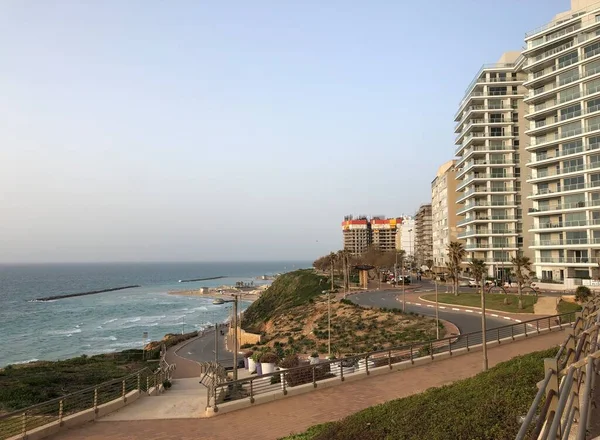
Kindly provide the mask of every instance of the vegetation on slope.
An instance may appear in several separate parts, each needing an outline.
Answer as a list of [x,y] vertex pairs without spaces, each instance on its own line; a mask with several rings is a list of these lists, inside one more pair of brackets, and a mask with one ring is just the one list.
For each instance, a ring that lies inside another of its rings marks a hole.
[[495,366],[488,371],[444,387],[430,389],[423,393],[392,401],[366,409],[336,422],[314,426],[302,434],[290,436],[287,440],[321,440],[430,439],[434,440],[463,439],[495,440],[514,439],[520,427],[518,417],[526,414],[537,391],[536,383],[543,378],[543,359],[553,357],[558,349],[551,349],[521,356]]
[[40,403],[94,386],[104,382],[123,377],[147,367],[152,371],[159,367],[156,361],[159,356],[160,345],[164,344],[167,348],[177,343],[197,335],[197,331],[182,335],[166,335],[162,341],[155,341],[146,346],[145,360],[142,360],[142,350],[127,350],[120,352],[89,356],[85,356],[58,361],[39,361],[27,364],[9,365],[0,369],[0,414],[9,412]]
[[279,276],[265,292],[261,294],[260,298],[256,301],[245,311],[242,324],[243,328],[250,331],[259,332],[263,330],[267,321],[283,314],[291,308],[308,304],[317,297],[321,296],[323,291],[330,288],[330,281],[325,277],[315,274],[313,270],[297,270]]
[[[403,345],[412,341],[427,341],[435,338],[436,332],[435,319],[420,317],[413,314],[404,314],[398,309],[372,309],[359,306],[347,300],[331,300],[331,330],[332,352],[337,356],[368,352]],[[328,352],[328,308],[326,294],[312,300],[309,304],[291,308],[267,322],[263,331],[265,345],[274,349],[280,357],[290,354],[308,354],[316,351],[323,354]],[[260,348],[255,346],[253,350]]]

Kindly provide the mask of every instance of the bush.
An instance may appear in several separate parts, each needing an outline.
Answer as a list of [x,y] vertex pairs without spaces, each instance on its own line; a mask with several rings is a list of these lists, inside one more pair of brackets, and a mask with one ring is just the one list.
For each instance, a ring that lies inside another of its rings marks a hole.
[[246,358],[250,358],[252,357],[254,352],[251,350],[250,350],[246,352],[245,351],[244,356]]
[[286,369],[293,368],[299,366],[300,362],[298,356],[294,354],[293,355],[289,355],[284,358],[278,365],[282,368],[288,368]]
[[514,439],[520,427],[518,418],[527,412],[537,392],[536,383],[543,378],[543,359],[556,355],[557,348],[517,357],[509,361],[501,363],[484,373],[443,387],[429,389],[425,392],[371,407],[349,416],[342,420],[311,428],[307,432],[287,438],[299,440],[393,439],[428,439],[435,440],[458,439]]
[[591,295],[592,294],[590,289],[586,286],[578,286],[575,292],[575,296],[577,301],[580,302],[585,302]]
[[275,363],[278,361],[278,357],[275,353],[269,352],[265,352],[260,358],[260,363]]

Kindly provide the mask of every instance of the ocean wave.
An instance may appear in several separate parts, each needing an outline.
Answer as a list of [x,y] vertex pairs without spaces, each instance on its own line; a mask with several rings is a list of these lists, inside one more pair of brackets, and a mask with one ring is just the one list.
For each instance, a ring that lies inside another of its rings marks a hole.
[[57,330],[49,331],[48,333],[49,335],[66,336],[68,337],[75,333],[80,333],[83,331],[79,328],[73,328],[75,329],[65,330]]
[[39,361],[39,359],[35,358],[34,359],[30,359],[30,360],[14,362],[13,364],[17,365],[26,364]]
[[42,300],[32,299],[34,300],[29,300],[26,302],[35,303],[52,303],[57,301],[55,300]]
[[114,318],[112,319],[111,319],[107,321],[106,321],[102,324],[104,325],[114,322],[118,320],[118,318]]
[[141,321],[141,317],[133,317],[135,318],[126,319],[125,322],[130,323],[132,323]]
[[118,338],[114,336],[110,335],[112,336],[102,337],[92,337],[88,339],[91,341],[116,341]]

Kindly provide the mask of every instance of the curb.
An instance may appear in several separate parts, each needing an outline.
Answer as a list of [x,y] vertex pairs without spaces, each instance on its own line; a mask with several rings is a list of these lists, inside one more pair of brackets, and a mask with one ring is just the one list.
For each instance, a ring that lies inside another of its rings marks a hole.
[[[504,316],[506,314],[514,315],[518,315],[522,317],[527,317],[531,316],[536,317],[540,317],[553,316],[551,315],[537,315],[533,313],[527,313],[509,312],[486,308],[486,311],[493,312],[500,314],[500,316]],[[461,305],[460,307],[464,308],[466,310],[472,309],[473,311],[480,310],[480,307],[466,306]],[[451,307],[455,307],[457,305],[446,303],[439,302],[437,303],[442,305]],[[419,296],[419,300],[429,303],[434,304],[436,303],[433,301],[427,300]]]
[[[453,305],[446,304],[444,305],[439,305],[438,308],[442,310],[448,310],[461,312],[465,313],[476,313],[480,315],[482,314],[481,310],[477,310],[471,309],[454,307]],[[508,316],[500,315],[496,313],[487,313],[486,311],[486,316],[489,316],[498,318],[502,318],[508,321],[511,321],[519,323],[523,322],[522,320],[513,318]],[[434,305],[430,304],[422,304],[422,303],[406,301],[407,305],[408,304],[419,306],[425,306],[430,308],[434,308]],[[431,301],[421,300],[425,302],[429,303]],[[400,301],[397,297],[396,300]]]

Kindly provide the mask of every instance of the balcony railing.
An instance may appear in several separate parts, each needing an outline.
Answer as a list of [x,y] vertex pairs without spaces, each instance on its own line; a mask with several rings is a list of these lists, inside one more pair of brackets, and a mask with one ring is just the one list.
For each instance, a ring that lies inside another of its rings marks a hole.
[[598,264],[600,261],[599,257],[564,257],[562,258],[543,257],[536,259],[536,263],[551,263],[558,264],[556,263],[569,264]]
[[592,223],[585,220],[575,220],[573,221],[566,221],[550,222],[538,224],[537,226],[534,225],[532,229],[555,229],[573,227],[578,227],[587,226]]
[[600,206],[600,200],[593,200],[587,202],[583,201],[572,203],[568,203],[552,205],[535,208],[529,208],[530,213],[544,212],[562,210],[582,208],[589,207]]
[[553,56],[558,53],[565,51],[574,46],[574,42],[572,41],[567,43],[566,43],[552,49],[548,50],[537,56],[530,59],[530,60],[527,64],[528,67],[538,62]]
[[534,241],[533,246],[560,246],[577,245],[588,244],[591,242],[586,238],[582,238],[580,239],[569,239],[547,240],[542,240]]

